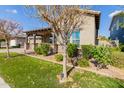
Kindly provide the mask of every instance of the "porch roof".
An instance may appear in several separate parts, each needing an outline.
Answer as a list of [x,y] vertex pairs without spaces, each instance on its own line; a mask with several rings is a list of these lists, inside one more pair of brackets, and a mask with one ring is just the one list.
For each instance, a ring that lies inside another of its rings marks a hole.
[[47,35],[51,35],[51,33],[52,29],[50,28],[42,28],[40,29],[30,30],[23,32],[30,36],[33,36],[31,35],[36,34],[38,36]]

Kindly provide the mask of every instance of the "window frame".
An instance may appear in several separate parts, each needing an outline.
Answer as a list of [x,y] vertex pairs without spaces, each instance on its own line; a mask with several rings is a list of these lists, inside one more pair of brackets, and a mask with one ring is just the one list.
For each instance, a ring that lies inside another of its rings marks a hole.
[[[72,34],[71,38],[71,42],[75,44],[80,45],[80,30],[75,30]],[[79,36],[76,36],[76,34],[77,32]],[[73,35],[74,33],[74,37]],[[78,37],[78,38],[77,39],[77,37]],[[79,43],[76,43],[77,42]]]

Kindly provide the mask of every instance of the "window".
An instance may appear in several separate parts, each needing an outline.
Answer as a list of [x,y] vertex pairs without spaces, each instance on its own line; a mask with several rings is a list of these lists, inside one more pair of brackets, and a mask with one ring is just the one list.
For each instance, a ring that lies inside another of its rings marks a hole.
[[72,33],[72,43],[79,45],[80,43],[80,31],[76,31]]

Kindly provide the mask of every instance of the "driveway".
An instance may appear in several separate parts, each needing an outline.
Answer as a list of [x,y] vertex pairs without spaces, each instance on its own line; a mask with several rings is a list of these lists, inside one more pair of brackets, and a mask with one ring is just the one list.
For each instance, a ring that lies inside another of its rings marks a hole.
[[[24,53],[24,48],[12,48],[14,49],[9,49],[10,52],[23,53]],[[0,49],[0,53],[6,52],[8,50],[4,49]]]

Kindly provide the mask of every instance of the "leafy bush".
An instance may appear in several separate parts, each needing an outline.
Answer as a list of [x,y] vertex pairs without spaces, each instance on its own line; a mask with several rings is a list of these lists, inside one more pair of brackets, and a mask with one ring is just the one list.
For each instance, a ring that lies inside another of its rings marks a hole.
[[40,50],[40,47],[39,46],[35,46],[34,49],[35,53],[40,54],[42,54]]
[[120,48],[121,52],[124,52],[124,45],[121,45]]
[[69,43],[71,44],[68,44],[67,52],[69,57],[72,58],[77,56],[78,49],[76,48],[79,47],[75,44]]
[[51,45],[47,44],[44,43],[40,45],[35,47],[34,50],[37,54],[41,54],[45,56],[47,56],[50,50],[50,46]]
[[84,58],[88,59],[89,55],[90,55],[92,50],[93,50],[94,46],[90,45],[83,45],[81,46],[83,57]]
[[55,57],[56,61],[59,61],[57,62],[62,61],[63,61],[63,55],[61,54],[56,54]]
[[81,67],[88,67],[89,65],[89,61],[87,59],[83,58],[78,61],[78,65]]
[[111,53],[112,55],[110,48],[102,46],[97,46],[93,48],[92,52],[91,52],[93,57],[100,63],[102,63],[106,65],[109,64],[111,64],[112,60],[111,59]]
[[44,44],[46,43],[40,45],[41,47],[41,49],[40,49],[42,53],[42,55],[47,56],[50,50],[50,45],[48,44]]
[[[98,46],[86,45],[82,45],[82,50],[83,58],[88,59],[89,55],[91,55],[100,63],[102,63],[106,65],[109,64],[111,64],[112,60],[111,59],[111,55],[112,49],[110,48],[102,46]],[[119,49],[113,49],[114,50],[118,50],[119,52]]]

